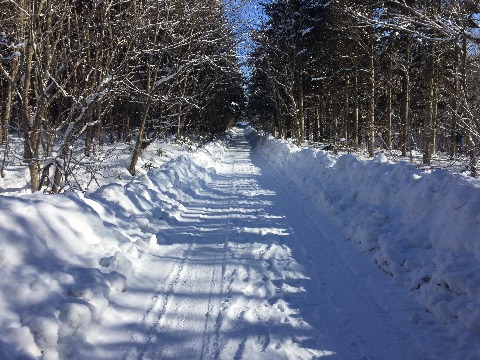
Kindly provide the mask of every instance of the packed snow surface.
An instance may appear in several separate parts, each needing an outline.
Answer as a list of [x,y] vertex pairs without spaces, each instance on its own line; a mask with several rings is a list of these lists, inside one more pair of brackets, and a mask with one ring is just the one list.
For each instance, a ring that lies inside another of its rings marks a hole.
[[152,168],[129,181],[108,184],[86,194],[70,192],[53,196],[38,194],[0,197],[0,359],[318,359],[480,359],[480,182],[442,171],[421,171],[405,163],[392,164],[381,153],[372,161],[348,154],[335,158],[323,152],[299,148],[287,142],[264,138],[249,128],[233,129],[225,138]]

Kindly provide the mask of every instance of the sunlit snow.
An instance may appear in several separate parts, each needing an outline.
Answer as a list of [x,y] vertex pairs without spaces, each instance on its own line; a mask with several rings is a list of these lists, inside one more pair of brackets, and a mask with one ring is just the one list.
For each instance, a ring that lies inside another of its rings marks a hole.
[[[16,197],[13,182],[4,187],[10,196],[0,196],[0,359],[317,359],[475,359],[480,352],[480,183],[445,171],[423,171],[405,163],[393,164],[380,154],[373,161],[350,155],[332,157],[324,152],[298,148],[287,142],[263,138],[248,127],[233,129],[224,138],[187,154],[163,143],[167,153],[174,154],[130,180],[121,171],[117,183],[110,181],[84,194],[69,192],[59,195],[26,194]],[[143,157],[154,159],[148,149]]]

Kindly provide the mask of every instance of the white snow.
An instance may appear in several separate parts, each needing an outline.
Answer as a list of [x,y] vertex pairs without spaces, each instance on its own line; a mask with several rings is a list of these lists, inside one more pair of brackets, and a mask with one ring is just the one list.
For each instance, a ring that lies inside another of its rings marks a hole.
[[335,158],[324,152],[301,149],[290,143],[257,137],[257,149],[268,162],[320,208],[328,212],[335,223],[344,230],[352,242],[357,243],[373,257],[374,262],[398,284],[412,291],[418,302],[441,322],[445,324],[458,343],[467,348],[472,347],[476,349],[473,353],[480,356],[479,347],[472,344],[479,344],[478,317],[480,305],[480,181],[453,174],[445,170],[423,171],[407,163],[390,163],[383,153],[378,153],[373,161],[354,155],[345,155]]
[[[110,175],[87,193],[66,192],[59,195],[28,194],[11,169],[3,180],[0,207],[0,359],[311,359],[323,357],[337,359],[477,359],[480,353],[480,182],[441,170],[423,171],[405,163],[391,163],[381,152],[371,161],[353,155],[331,156],[324,152],[299,148],[287,142],[261,137],[250,128],[237,128],[225,138],[183,155],[175,145],[164,143],[144,152],[140,174],[127,182],[125,158],[110,157],[105,166]],[[159,156],[158,146],[171,156]]]

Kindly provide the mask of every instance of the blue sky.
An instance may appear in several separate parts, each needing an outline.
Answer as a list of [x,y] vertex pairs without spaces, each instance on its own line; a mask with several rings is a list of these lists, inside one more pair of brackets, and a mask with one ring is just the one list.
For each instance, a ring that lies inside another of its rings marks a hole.
[[[235,27],[236,34],[239,40],[237,51],[241,62],[244,63],[248,57],[252,47],[252,43],[250,39],[250,34],[251,30],[259,26],[264,18],[261,5],[260,4],[261,0],[226,0],[227,8],[229,11],[229,15]],[[247,66],[242,66],[242,71],[246,77],[249,75],[249,70]],[[269,1],[261,1],[265,3]]]

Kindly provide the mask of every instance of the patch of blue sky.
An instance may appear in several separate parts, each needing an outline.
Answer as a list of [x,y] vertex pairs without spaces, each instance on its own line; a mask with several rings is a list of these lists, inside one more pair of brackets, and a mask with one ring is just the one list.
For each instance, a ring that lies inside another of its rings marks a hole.
[[250,77],[251,71],[248,66],[247,62],[254,48],[254,44],[251,36],[252,32],[259,29],[266,19],[266,16],[263,10],[262,3],[266,3],[269,1],[253,0],[224,0],[226,10],[234,32],[237,42],[237,55],[241,66],[242,72],[245,77]]

